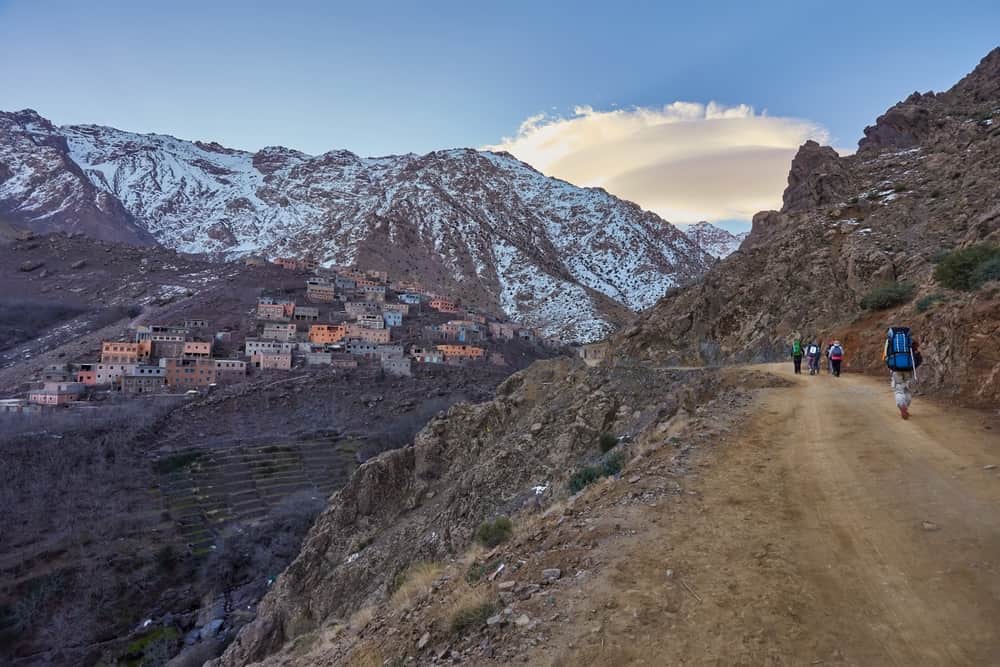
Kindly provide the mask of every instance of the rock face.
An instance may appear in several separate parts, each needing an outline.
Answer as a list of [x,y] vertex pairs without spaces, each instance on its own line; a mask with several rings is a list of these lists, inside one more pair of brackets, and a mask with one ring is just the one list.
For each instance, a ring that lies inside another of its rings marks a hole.
[[99,239],[140,244],[153,244],[154,238],[138,224],[116,197],[94,186],[70,156],[67,141],[59,129],[31,109],[14,113],[0,113],[0,220],[29,226],[35,232],[78,231]]
[[748,233],[735,234],[704,221],[687,226],[684,231],[694,242],[706,252],[716,258],[725,258],[737,250],[748,235]]
[[507,154],[459,150],[370,158],[339,150],[313,156],[278,146],[252,153],[161,135],[143,135],[92,125],[57,128],[31,111],[0,115],[0,217],[13,216],[41,229],[77,229],[96,236],[150,240],[183,252],[235,257],[250,254],[310,256],[326,264],[359,264],[423,282],[429,288],[462,297],[465,303],[496,311],[565,339],[599,339],[630,311],[650,306],[667,290],[701,276],[711,260],[691,239],[658,217],[599,189],[584,189],[545,176]]
[[[888,324],[908,323],[924,342],[926,384],[983,403],[1000,400],[1000,365],[993,341],[1000,335],[1000,306],[996,289],[988,287],[975,294],[948,292],[932,279],[935,258],[943,250],[984,242],[1000,243],[1000,207],[996,185],[1000,180],[1000,57],[998,48],[957,85],[945,93],[914,95],[892,109],[866,130],[858,154],[842,157],[829,148],[808,141],[794,158],[781,211],[763,211],[754,217],[752,230],[739,251],[713,267],[697,285],[672,292],[623,331],[616,346],[621,356],[637,356],[683,364],[778,360],[785,358],[789,341],[794,334],[826,340],[836,336],[846,343],[848,368],[882,372],[880,341]],[[896,281],[915,284],[914,300],[894,309],[866,314],[860,300],[873,288]],[[930,295],[944,295],[949,300],[919,312],[916,301]]]

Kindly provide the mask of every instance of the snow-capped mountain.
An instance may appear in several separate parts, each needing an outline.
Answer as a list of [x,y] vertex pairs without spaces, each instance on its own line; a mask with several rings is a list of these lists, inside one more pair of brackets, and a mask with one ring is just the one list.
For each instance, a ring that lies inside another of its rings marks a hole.
[[132,133],[94,125],[56,127],[30,110],[0,116],[0,216],[47,228],[77,229],[106,238],[150,238],[179,251],[233,258],[244,254],[309,255],[326,264],[358,264],[419,280],[432,289],[455,295],[467,303],[505,312],[508,316],[569,340],[596,339],[610,330],[619,304],[633,311],[650,306],[669,288],[700,276],[711,260],[694,241],[655,215],[599,189],[581,188],[547,177],[508,154],[462,149],[364,159],[342,149],[313,157],[287,148],[269,147],[253,153],[161,135]]
[[747,236],[748,232],[735,234],[704,221],[686,226],[684,231],[696,244],[709,254],[717,258],[724,258],[736,251]]

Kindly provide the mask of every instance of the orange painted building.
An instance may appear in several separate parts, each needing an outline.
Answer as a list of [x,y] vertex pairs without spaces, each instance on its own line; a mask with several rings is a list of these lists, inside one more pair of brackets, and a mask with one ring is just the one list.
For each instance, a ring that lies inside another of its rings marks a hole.
[[309,341],[313,343],[322,344],[329,344],[336,343],[342,340],[347,333],[347,327],[343,325],[321,324],[315,324],[310,326],[309,333]]
[[212,342],[192,341],[184,342],[182,353],[184,357],[195,358],[207,358],[211,356],[212,348]]
[[454,301],[444,298],[436,297],[429,302],[429,307],[443,313],[458,313],[459,311]]
[[160,360],[166,371],[166,385],[173,389],[193,389],[205,387],[215,382],[216,372],[215,360],[204,358],[172,358]]
[[446,360],[450,358],[457,359],[468,359],[472,360],[484,358],[485,350],[482,348],[466,345],[437,345],[436,347],[444,356]]
[[350,323],[346,325],[346,338],[362,340],[368,342],[380,344],[387,344],[390,340],[390,330],[386,329],[370,329],[356,323]]
[[106,341],[102,342],[101,363],[120,364],[130,364],[148,361],[151,355],[152,341],[144,340],[139,342],[116,342]]

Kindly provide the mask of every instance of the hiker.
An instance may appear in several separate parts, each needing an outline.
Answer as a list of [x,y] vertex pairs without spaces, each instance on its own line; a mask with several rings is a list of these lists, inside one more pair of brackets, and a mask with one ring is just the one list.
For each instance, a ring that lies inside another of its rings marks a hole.
[[795,374],[801,374],[801,365],[803,354],[803,349],[801,339],[797,338],[792,342],[791,353]]
[[831,372],[834,377],[840,377],[841,365],[844,354],[843,348],[838,339],[834,341],[828,350]]
[[922,364],[922,355],[919,349],[919,341],[912,339],[909,327],[889,327],[883,351],[883,359],[890,371],[890,385],[893,390],[896,404],[901,416],[906,421],[909,417],[909,410],[912,400],[911,382],[916,380],[916,369]]
[[806,348],[806,355],[810,375],[819,375],[820,347],[814,338]]

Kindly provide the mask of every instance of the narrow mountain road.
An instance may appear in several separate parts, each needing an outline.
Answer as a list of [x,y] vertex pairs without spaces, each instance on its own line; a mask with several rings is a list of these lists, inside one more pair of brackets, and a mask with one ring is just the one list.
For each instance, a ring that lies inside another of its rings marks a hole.
[[637,538],[614,546],[602,576],[566,602],[568,615],[579,621],[530,658],[536,664],[755,665],[1000,665],[1000,467],[1000,425],[995,415],[959,409],[916,397],[909,422],[900,419],[887,384],[866,377],[792,376],[790,365],[766,367],[792,380],[792,387],[764,390],[744,428],[703,458],[704,472],[691,487],[692,500],[648,509],[633,517]]

